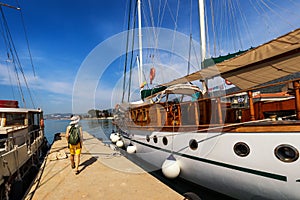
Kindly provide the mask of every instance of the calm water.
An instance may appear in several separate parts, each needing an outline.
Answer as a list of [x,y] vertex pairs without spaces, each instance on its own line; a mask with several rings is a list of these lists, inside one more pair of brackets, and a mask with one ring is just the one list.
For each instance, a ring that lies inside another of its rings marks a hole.
[[[103,120],[81,120],[80,123],[84,131],[85,131],[99,139],[102,139],[104,143],[105,142],[110,142],[109,137],[109,136],[112,131],[112,130],[116,130],[116,127],[112,124],[112,120],[109,120],[105,119]],[[45,135],[50,145],[53,141],[54,136],[56,133],[65,132],[66,128],[71,120],[45,120]]]

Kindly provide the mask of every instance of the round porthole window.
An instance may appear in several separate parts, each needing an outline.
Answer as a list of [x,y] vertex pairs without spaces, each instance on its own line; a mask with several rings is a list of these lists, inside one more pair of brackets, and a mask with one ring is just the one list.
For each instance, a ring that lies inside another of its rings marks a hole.
[[167,145],[168,144],[168,140],[167,137],[163,137],[163,139],[162,140],[164,145]]
[[245,156],[249,155],[250,151],[250,149],[248,145],[246,143],[242,142],[239,142],[234,145],[234,150],[235,154],[241,157],[245,157]]
[[198,142],[194,139],[192,139],[191,141],[190,139],[189,146],[192,150],[196,150],[198,147]]
[[159,142],[158,141],[158,139],[156,135],[153,137],[154,144],[155,143]]
[[150,138],[148,134],[146,137],[146,141],[149,142],[150,140]]
[[274,151],[275,156],[281,161],[284,162],[292,162],[296,161],[299,157],[299,154],[298,150],[294,147],[290,145],[286,144],[282,144],[282,145],[277,146]]

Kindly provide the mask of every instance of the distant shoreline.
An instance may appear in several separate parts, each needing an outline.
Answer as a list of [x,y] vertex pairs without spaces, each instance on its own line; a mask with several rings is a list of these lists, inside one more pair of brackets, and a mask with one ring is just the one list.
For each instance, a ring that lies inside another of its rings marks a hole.
[[100,120],[109,119],[113,119],[113,117],[108,117],[104,118],[106,117],[103,117],[99,118],[83,118],[80,120]]

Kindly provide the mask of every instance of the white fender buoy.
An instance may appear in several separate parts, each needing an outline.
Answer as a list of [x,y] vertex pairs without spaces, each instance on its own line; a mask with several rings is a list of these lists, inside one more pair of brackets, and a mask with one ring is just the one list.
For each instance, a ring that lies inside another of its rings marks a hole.
[[116,146],[120,148],[123,147],[124,144],[122,140],[118,140],[116,143]]
[[115,143],[119,140],[120,140],[120,137],[116,134],[114,135],[113,135],[111,140],[114,144]]
[[112,140],[112,138],[116,137],[114,136],[119,136],[119,133],[113,132],[110,134],[110,140]]
[[166,176],[168,178],[172,179],[178,177],[180,173],[180,168],[179,164],[173,155],[170,155],[164,162],[162,165],[162,171],[165,177]]
[[110,140],[112,140],[112,139],[116,134],[115,133],[111,133],[110,136]]
[[132,154],[136,152],[136,146],[132,145],[129,145],[129,147],[128,145],[126,149],[127,153]]

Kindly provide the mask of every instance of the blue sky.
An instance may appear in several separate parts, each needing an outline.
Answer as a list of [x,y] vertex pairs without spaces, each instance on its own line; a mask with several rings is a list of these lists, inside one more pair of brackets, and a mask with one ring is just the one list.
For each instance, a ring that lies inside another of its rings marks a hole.
[[[30,1],[25,1],[19,0],[21,7],[29,41],[30,48],[37,77],[32,77],[32,73],[31,66],[27,58],[24,62],[23,67],[27,74],[27,78],[32,80],[30,90],[31,88],[35,101],[35,105],[42,107],[45,113],[60,112],[72,112],[72,93],[74,80],[81,64],[85,58],[94,47],[107,38],[122,31],[123,31],[124,17],[125,12],[124,8],[116,5],[122,1],[60,1],[56,0],[46,1],[40,1],[36,0]],[[11,31],[16,45],[18,49],[19,57],[28,57],[28,54],[19,12],[15,10],[3,7]],[[12,99],[11,88],[2,83],[1,88],[1,99]],[[16,5],[15,1],[4,2],[12,5]],[[28,101],[28,108],[30,105],[30,101]]]
[[[19,0],[23,15],[34,65],[36,76],[33,75],[21,21],[20,12],[13,9],[2,7],[7,21],[34,100],[35,107],[41,107],[46,113],[87,112],[89,108],[105,109],[113,107],[115,102],[119,100],[121,95],[124,54],[125,43],[127,24],[128,0],[87,0],[83,1],[79,0],[54,0],[48,1],[32,0],[28,1]],[[267,1],[257,1],[262,3],[253,9],[249,9],[255,1],[240,1],[236,0],[220,1],[213,1],[223,7],[232,7],[239,13],[242,8],[244,15],[238,14],[226,19],[249,30],[245,33],[256,32],[252,34],[239,33],[243,41],[238,39],[234,49],[238,50],[261,44],[292,30],[300,27],[300,17],[298,13],[300,6],[299,0],[280,1],[276,0],[266,5],[262,4]],[[191,10],[190,0],[180,1],[179,5],[177,0],[157,0],[153,2],[153,17],[154,25],[178,31],[189,37],[191,29],[195,43],[199,41],[197,17],[197,1],[193,1]],[[15,99],[20,100],[16,86],[12,89],[10,80],[12,75],[4,68],[9,66],[5,61],[6,52],[4,48],[0,48],[0,71],[0,99]],[[178,67],[177,72],[178,76],[186,73],[186,69],[181,70],[178,63],[185,62],[179,58],[170,58],[163,51],[159,59],[161,66],[171,62],[174,67]],[[152,27],[151,18],[145,19],[144,17],[152,14],[148,9],[149,5],[148,1],[143,1],[144,24]],[[224,32],[218,31],[218,38],[225,41],[228,36],[228,32],[237,28],[233,25],[230,30],[223,28]],[[109,57],[112,52],[116,53],[119,48],[120,52],[112,61],[104,66],[100,64]],[[74,104],[74,91],[81,89],[82,95],[78,100],[81,104]],[[215,55],[228,54],[229,45],[219,49]],[[215,13],[215,18],[223,18],[232,14],[220,12],[220,16]],[[27,107],[32,107],[27,94],[25,94]],[[14,0],[3,2],[12,5],[18,5]],[[85,100],[90,98],[95,104],[85,104]],[[172,77],[167,74],[161,79],[168,80]],[[110,46],[104,46],[105,42],[112,42]],[[148,55],[144,61],[151,63]],[[85,74],[78,74],[86,70],[90,70]],[[195,51],[193,58],[198,59]],[[86,65],[92,65],[96,68],[90,68]],[[177,20],[177,27],[173,24]],[[166,40],[173,40],[171,36]],[[93,85],[88,84],[91,79]],[[155,11],[161,13],[155,15]],[[192,20],[189,18],[192,12]],[[245,16],[248,20],[243,20]],[[208,41],[212,42],[213,38]]]

